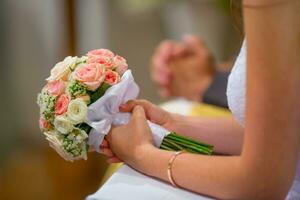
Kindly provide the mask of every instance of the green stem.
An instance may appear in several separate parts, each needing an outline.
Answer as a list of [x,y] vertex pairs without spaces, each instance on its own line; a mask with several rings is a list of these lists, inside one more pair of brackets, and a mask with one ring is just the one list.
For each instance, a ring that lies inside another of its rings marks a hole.
[[164,140],[167,139],[172,140],[178,144],[184,145],[185,147],[192,148],[196,150],[199,150],[201,152],[205,152],[209,154],[213,153],[212,152],[212,149],[198,144],[192,143],[190,141],[186,140],[179,139],[175,137],[170,137],[168,138],[164,138]]
[[179,135],[174,132],[172,132],[165,137],[174,137],[182,139],[186,141],[189,141],[196,144],[204,146],[210,148],[211,148],[214,146],[204,143],[194,140],[191,138]]
[[184,148],[183,148],[179,145],[172,141],[167,138],[163,140],[165,141],[165,142],[170,144],[180,150],[184,150]]
[[173,151],[173,149],[169,147],[164,145],[163,143],[160,147],[162,149],[166,150]]

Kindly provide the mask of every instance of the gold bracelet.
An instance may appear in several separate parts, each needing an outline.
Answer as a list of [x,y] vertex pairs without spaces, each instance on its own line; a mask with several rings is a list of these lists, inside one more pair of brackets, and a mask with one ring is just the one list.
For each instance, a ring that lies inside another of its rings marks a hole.
[[247,3],[243,3],[243,7],[246,8],[253,8],[251,9],[262,8],[267,7],[276,6],[287,3],[292,1],[294,0],[280,0],[270,3],[263,3],[253,4]]
[[168,163],[168,165],[167,172],[169,181],[174,187],[178,187],[178,186],[175,182],[172,175],[172,167],[175,160],[177,156],[183,153],[185,153],[185,151],[179,151],[175,153],[174,154],[170,159]]

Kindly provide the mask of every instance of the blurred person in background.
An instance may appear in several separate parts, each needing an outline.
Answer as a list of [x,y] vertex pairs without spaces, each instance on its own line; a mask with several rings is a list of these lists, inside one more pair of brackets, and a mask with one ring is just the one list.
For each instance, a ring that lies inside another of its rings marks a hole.
[[173,40],[168,40],[162,41],[153,54],[151,62],[151,77],[156,86],[161,97],[165,98],[174,96],[177,97],[182,97],[192,101],[196,101],[203,102],[226,108],[228,107],[226,93],[227,81],[233,62],[231,61],[224,62],[218,65],[214,56],[208,48],[203,40],[195,36],[189,35],[184,36],[182,41],[178,42]]

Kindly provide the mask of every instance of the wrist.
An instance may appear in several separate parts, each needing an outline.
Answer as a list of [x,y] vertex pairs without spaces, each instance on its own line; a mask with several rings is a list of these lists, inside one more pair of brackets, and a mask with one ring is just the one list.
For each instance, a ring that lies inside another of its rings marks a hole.
[[152,174],[151,170],[153,170],[152,164],[153,160],[153,159],[159,150],[160,149],[156,148],[153,144],[144,144],[146,145],[141,145],[139,149],[138,148],[134,159],[133,160],[132,167],[133,167],[137,170],[142,172],[148,175],[150,175]]
[[177,126],[180,121],[182,121],[182,118],[185,116],[178,114],[174,113],[170,113],[168,121],[164,126],[164,128],[168,129],[166,130],[177,132],[177,128],[178,130]]
[[161,179],[168,181],[167,171],[168,165],[168,163],[170,159],[174,154],[174,152],[158,149],[152,145],[150,146],[146,146],[141,150],[140,154],[140,158],[135,167],[134,168],[143,173],[149,176],[158,177]]

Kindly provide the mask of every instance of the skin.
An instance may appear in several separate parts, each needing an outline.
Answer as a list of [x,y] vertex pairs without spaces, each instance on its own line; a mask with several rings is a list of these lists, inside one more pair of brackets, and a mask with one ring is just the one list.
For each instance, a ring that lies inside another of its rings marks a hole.
[[[243,131],[235,125],[230,126],[222,121],[224,128],[218,128],[220,121],[210,122],[213,126],[203,119],[199,121],[176,116],[168,113],[158,113],[162,111],[153,104],[136,101],[122,106],[121,110],[132,110],[132,117],[129,124],[112,129],[108,137],[109,144],[106,149],[112,149],[110,159],[117,158],[145,174],[167,181],[167,165],[174,152],[164,151],[153,146],[150,130],[146,123],[147,117],[155,122],[170,129],[179,130],[187,135],[190,131],[199,133],[199,138],[205,137],[219,147],[219,151],[230,152],[236,156],[207,156],[185,153],[178,156],[173,164],[172,171],[174,180],[181,187],[199,193],[222,199],[284,199],[289,190],[294,178],[299,149],[300,136],[299,132],[300,128],[300,95],[299,91],[300,83],[300,1],[286,1],[286,3],[275,6],[266,6],[254,9],[250,8],[244,8],[244,20],[247,45],[247,64],[246,125]],[[247,4],[271,4],[278,1],[268,0],[243,0]],[[203,135],[202,130],[207,130],[207,136]],[[231,145],[236,146],[232,149],[226,149]],[[230,137],[240,137],[236,141]],[[233,131],[228,131],[227,127],[231,127]],[[228,145],[221,145],[222,141]],[[238,154],[240,147],[242,151]],[[154,157],[157,162],[153,162]],[[152,119],[151,116],[157,116]]]
[[203,94],[211,83],[215,71],[215,62],[212,54],[207,47],[203,40],[195,36],[187,35],[183,37],[182,41],[165,40],[159,44],[154,53],[151,60],[151,78],[156,85],[160,96],[164,98],[174,96],[184,97],[184,98],[195,101],[201,101]]

